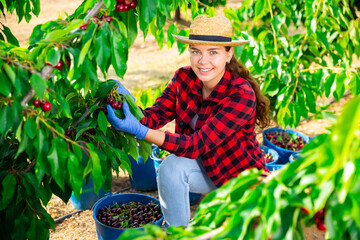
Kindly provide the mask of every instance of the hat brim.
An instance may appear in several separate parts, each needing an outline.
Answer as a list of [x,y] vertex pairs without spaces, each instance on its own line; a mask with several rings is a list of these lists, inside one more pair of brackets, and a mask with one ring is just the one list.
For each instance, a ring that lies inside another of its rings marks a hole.
[[218,42],[210,41],[194,40],[190,40],[189,37],[188,37],[177,35],[172,34],[177,40],[185,44],[192,44],[205,45],[224,46],[238,46],[243,45],[249,42],[251,41],[249,40],[233,40],[230,42]]

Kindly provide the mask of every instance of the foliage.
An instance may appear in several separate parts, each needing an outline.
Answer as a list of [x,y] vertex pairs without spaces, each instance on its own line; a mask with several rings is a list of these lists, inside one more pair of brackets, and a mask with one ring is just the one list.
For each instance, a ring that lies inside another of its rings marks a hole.
[[[164,235],[161,229],[155,226],[146,226],[144,233],[135,230],[126,232],[118,239],[193,239],[203,234],[212,232],[211,239],[304,239],[303,227],[314,224],[314,216],[318,210],[325,208],[325,221],[327,229],[326,239],[358,239],[360,232],[360,218],[357,212],[359,208],[360,186],[359,170],[360,154],[360,96],[349,101],[344,107],[343,111],[336,124],[331,127],[331,133],[320,135],[313,140],[303,149],[301,157],[289,165],[276,172],[274,176],[269,177],[261,182],[260,171],[255,169],[247,170],[218,189],[208,194],[200,204],[189,227],[185,229],[178,227],[169,227],[168,235]],[[302,207],[307,209],[309,213],[301,212]]]
[[167,84],[167,83],[159,87],[154,90],[150,87],[147,89],[137,91],[136,96],[136,104],[140,107],[144,109],[153,105],[156,99],[156,98],[160,96],[162,92],[165,88]]
[[[115,0],[102,1],[88,0],[82,3],[74,13],[63,19],[57,19],[36,26],[30,36],[28,48],[19,47],[17,42],[4,31],[8,42],[0,41],[0,73],[1,77],[0,94],[1,143],[0,152],[0,195],[1,231],[6,239],[48,239],[50,227],[55,228],[54,221],[44,208],[53,194],[59,196],[64,202],[68,201],[72,192],[79,198],[83,184],[90,176],[94,181],[94,188],[97,193],[102,186],[106,191],[110,189],[112,178],[112,171],[127,171],[131,174],[129,154],[136,160],[140,154],[145,160],[151,153],[151,143],[144,141],[139,141],[129,134],[118,132],[111,128],[104,113],[107,94],[116,82],[111,80],[101,81],[97,71],[99,69],[105,79],[111,67],[120,79],[125,75],[128,49],[133,43],[137,35],[138,23],[146,38],[148,33],[155,35],[161,49],[165,38],[165,22],[178,7],[183,8],[191,1],[191,9],[195,15],[199,9],[196,1],[160,0],[140,1],[136,9],[120,13],[114,11]],[[17,1],[1,1],[2,12],[15,12],[20,19],[23,15],[28,20],[31,12],[38,15],[39,1],[19,0]],[[47,113],[31,104],[35,99],[51,102],[51,110]],[[130,96],[125,96],[132,110],[141,113]],[[171,47],[175,41],[171,34],[166,43]],[[170,30],[177,34],[178,28],[173,23]],[[19,6],[23,6],[25,13],[18,10]],[[110,20],[105,20],[104,16],[110,16]]]
[[235,35],[241,35],[245,38],[253,41],[249,44],[236,48],[236,54],[256,78],[260,79],[263,92],[271,99],[271,106],[278,125],[296,127],[302,117],[307,118],[312,114],[324,114],[329,105],[316,103],[317,98],[325,96],[329,99],[332,95],[337,101],[343,96],[346,90],[350,90],[351,94],[356,95],[360,94],[360,87],[359,68],[352,67],[353,56],[360,57],[360,20],[353,15],[351,10],[354,6],[354,1],[317,0],[313,1],[302,0],[298,1],[287,0],[283,1],[263,0],[256,1],[246,0],[240,9],[225,9],[224,14],[233,21]]

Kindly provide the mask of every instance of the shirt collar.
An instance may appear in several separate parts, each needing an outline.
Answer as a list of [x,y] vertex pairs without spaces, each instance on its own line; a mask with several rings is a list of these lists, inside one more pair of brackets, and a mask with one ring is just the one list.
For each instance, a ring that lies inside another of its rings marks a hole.
[[[215,102],[218,102],[223,99],[223,97],[231,79],[231,75],[229,71],[226,70],[222,78],[210,95],[207,99]],[[194,82],[193,80],[192,92],[196,95],[202,97],[202,83],[197,76]]]

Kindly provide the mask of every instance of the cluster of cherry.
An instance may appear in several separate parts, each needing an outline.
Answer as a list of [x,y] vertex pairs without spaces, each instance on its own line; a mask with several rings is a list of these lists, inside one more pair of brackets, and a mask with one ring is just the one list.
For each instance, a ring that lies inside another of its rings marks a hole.
[[115,6],[115,10],[118,12],[130,11],[128,10],[132,9],[135,9],[137,5],[137,0],[117,0],[117,2]]

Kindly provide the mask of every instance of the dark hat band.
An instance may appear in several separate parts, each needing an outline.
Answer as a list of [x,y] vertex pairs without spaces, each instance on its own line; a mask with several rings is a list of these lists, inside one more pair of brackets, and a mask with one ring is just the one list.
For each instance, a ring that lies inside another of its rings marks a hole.
[[227,37],[212,35],[189,35],[189,40],[197,40],[202,41],[219,42],[231,42],[231,38]]

